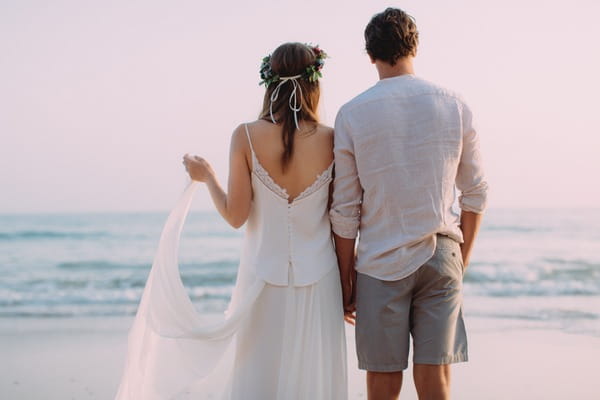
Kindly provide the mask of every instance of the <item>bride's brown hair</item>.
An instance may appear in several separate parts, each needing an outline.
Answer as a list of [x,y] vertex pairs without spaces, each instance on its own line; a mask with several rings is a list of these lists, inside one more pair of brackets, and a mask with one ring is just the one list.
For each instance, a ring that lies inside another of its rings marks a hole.
[[[296,116],[297,120],[312,123],[314,126],[307,133],[316,131],[319,120],[317,111],[320,95],[320,88],[318,80],[311,81],[304,76],[307,69],[317,61],[317,54],[307,45],[300,43],[284,43],[275,49],[270,58],[270,65],[272,72],[280,77],[292,77],[298,75],[303,76],[295,80],[299,87],[297,91],[298,102],[301,107]],[[262,109],[259,118],[271,122],[271,110],[276,123],[282,125],[282,139],[284,146],[281,162],[282,170],[285,171],[293,155],[296,128],[294,112],[290,107],[289,102],[294,86],[292,81],[287,81],[281,85],[277,99],[271,104],[271,97],[280,82],[276,81],[269,84],[265,92]]]

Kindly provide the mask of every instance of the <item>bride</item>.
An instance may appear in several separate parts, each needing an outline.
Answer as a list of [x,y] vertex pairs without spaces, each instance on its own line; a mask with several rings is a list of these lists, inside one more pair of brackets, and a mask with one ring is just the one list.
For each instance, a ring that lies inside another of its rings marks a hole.
[[[347,399],[346,350],[340,282],[328,215],[333,165],[333,130],[319,123],[317,109],[320,95],[319,80],[326,55],[320,48],[299,43],[284,43],[263,60],[259,74],[266,89],[262,111],[257,121],[240,125],[231,135],[230,170],[227,193],[222,189],[209,163],[200,157],[185,154],[183,162],[192,181],[166,223],[152,269],[130,334],[127,360],[117,399],[169,399],[178,396],[194,383],[202,380],[219,364],[227,352],[233,359],[223,397],[229,399]],[[224,320],[209,325],[197,314],[182,285],[177,266],[177,247],[180,233],[197,182],[205,182],[219,214],[234,227],[246,226],[236,285]]]

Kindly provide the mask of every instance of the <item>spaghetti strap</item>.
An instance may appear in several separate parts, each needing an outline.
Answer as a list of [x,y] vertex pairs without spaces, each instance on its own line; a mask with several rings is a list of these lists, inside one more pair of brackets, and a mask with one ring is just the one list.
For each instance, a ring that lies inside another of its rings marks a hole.
[[248,140],[253,157],[255,154],[253,147],[252,142],[250,138],[249,130],[247,124],[244,124],[245,129]]

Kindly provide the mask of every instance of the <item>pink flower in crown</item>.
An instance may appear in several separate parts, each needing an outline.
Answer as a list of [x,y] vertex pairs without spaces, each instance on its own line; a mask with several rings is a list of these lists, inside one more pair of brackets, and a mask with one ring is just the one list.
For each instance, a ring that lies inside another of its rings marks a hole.
[[316,58],[315,65],[314,63],[314,68],[316,71],[320,71],[323,67],[325,62],[323,61],[328,57],[327,54],[317,45],[315,46],[311,46],[311,48],[315,54]]

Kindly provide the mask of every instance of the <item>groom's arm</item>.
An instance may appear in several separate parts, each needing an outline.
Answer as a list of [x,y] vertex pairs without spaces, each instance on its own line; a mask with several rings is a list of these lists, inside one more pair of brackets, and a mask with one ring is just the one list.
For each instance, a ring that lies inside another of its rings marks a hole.
[[342,237],[334,233],[334,238],[342,288],[344,309],[345,312],[354,312],[355,296],[356,272],[354,268],[355,256],[355,245],[356,239],[351,239]]
[[461,250],[463,261],[465,268],[468,266],[473,246],[481,224],[483,214],[466,211],[462,211],[460,221],[460,226],[463,236],[463,242],[461,245]]
[[456,179],[456,186],[460,190],[459,203],[461,210],[460,227],[463,234],[463,242],[461,245],[462,257],[465,268],[467,267],[470,259],[472,248],[480,226],[487,201],[487,197],[488,185],[485,179],[481,157],[479,139],[478,135],[473,126],[471,110],[464,104],[462,112],[463,134],[463,146]]
[[333,183],[333,191],[330,218],[333,230],[344,301],[344,307],[347,312],[353,312],[355,279],[356,275],[354,267],[355,259],[355,244],[360,222],[360,214],[363,192],[358,175],[353,144],[349,128],[345,121],[341,109],[336,118],[334,140],[335,170],[335,177]]

